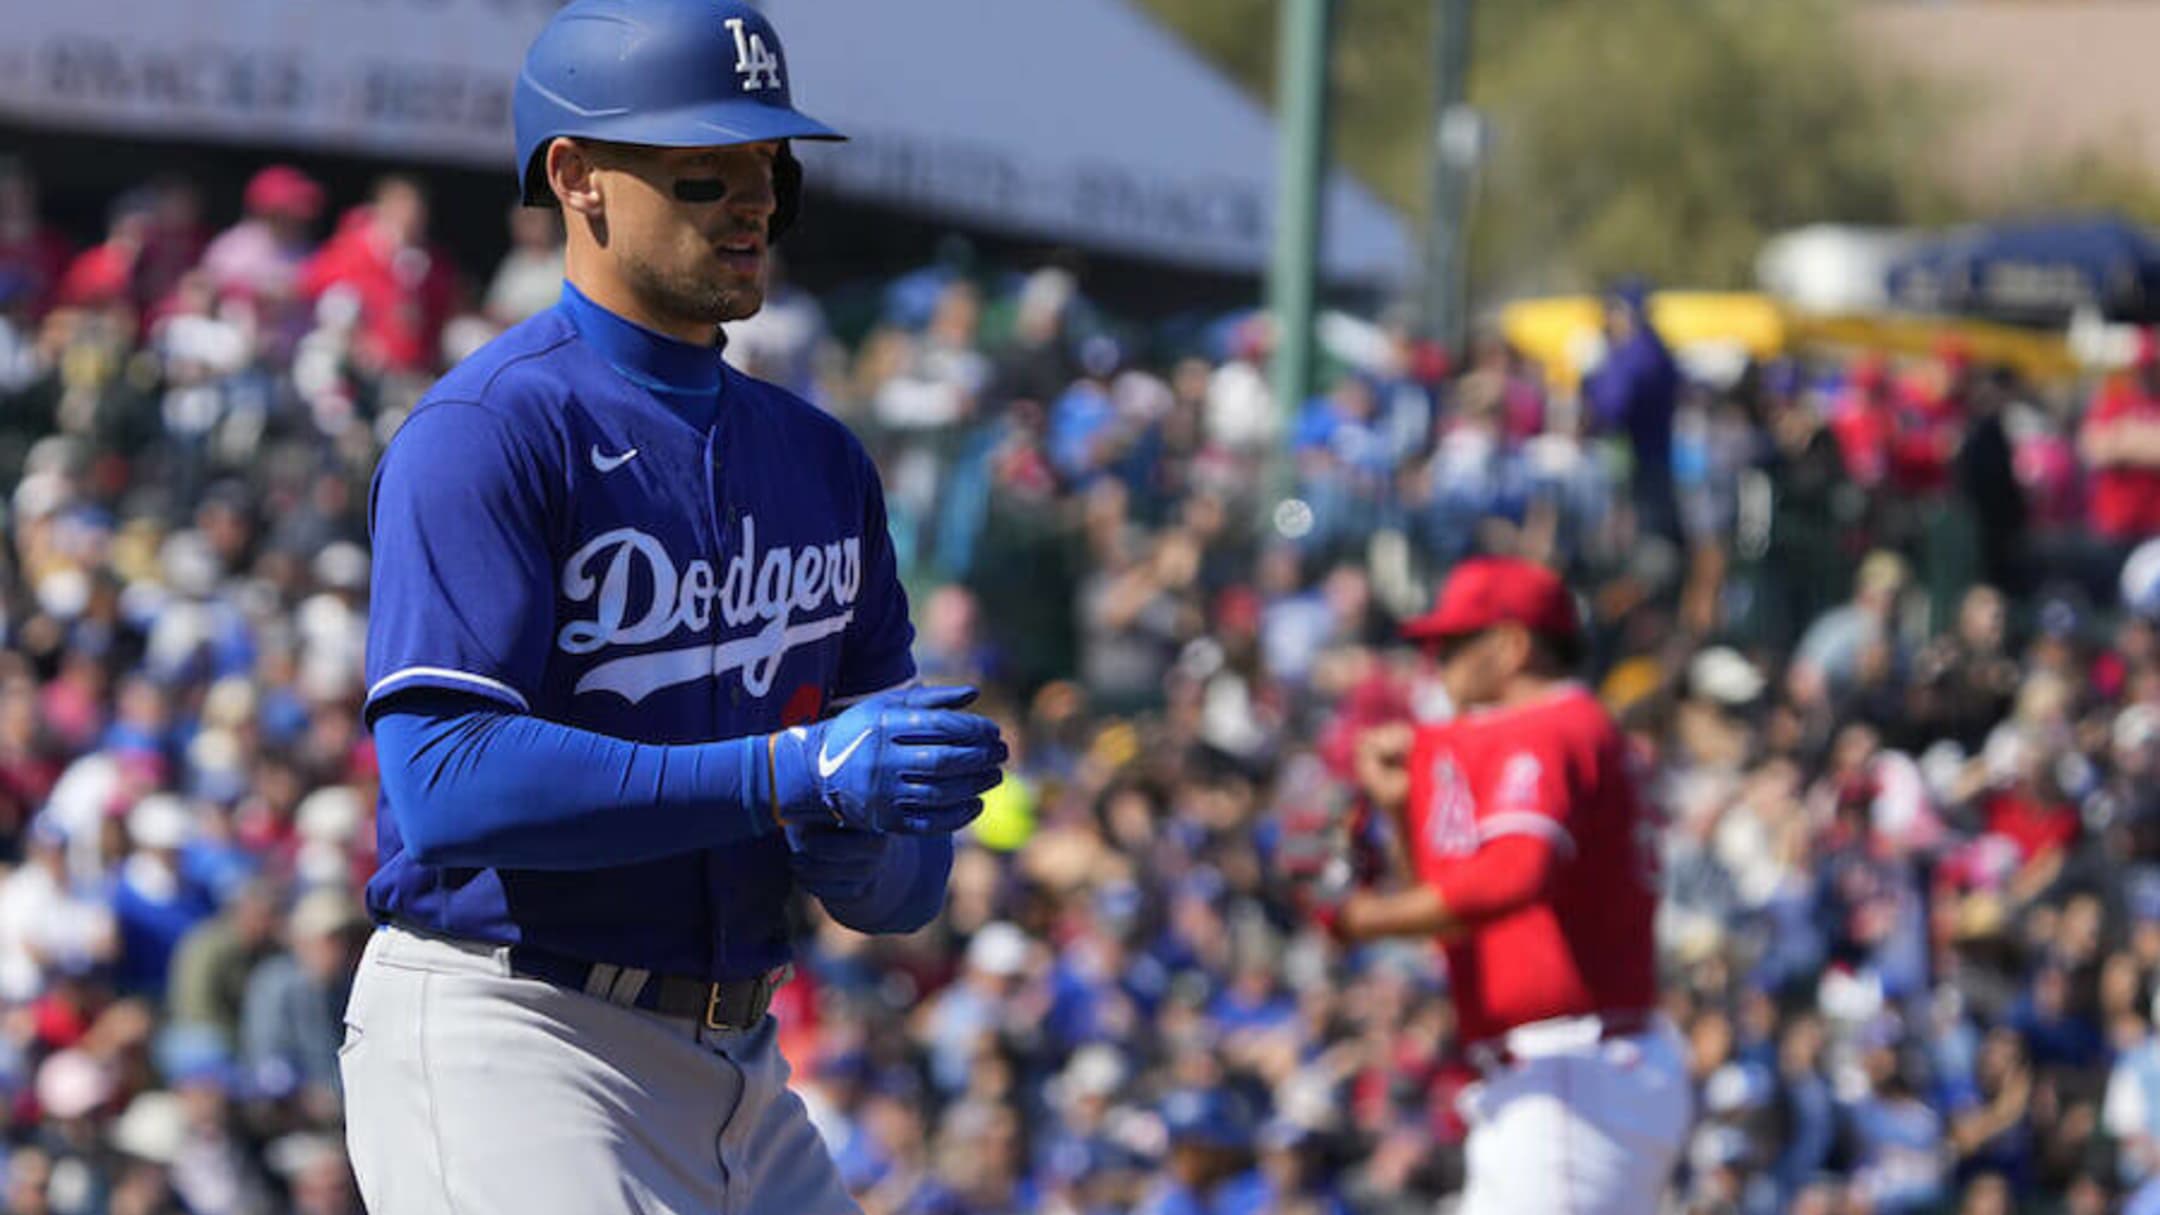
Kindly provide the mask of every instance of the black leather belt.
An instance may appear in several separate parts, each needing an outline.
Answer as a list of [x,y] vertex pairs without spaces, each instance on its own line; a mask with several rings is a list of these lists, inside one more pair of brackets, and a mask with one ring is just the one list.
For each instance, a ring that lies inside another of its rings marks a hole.
[[766,1016],[774,993],[793,976],[793,966],[783,966],[760,975],[716,982],[675,975],[656,975],[648,970],[605,963],[589,963],[514,945],[509,952],[512,972],[571,989],[623,1006],[636,1008],[666,1016],[691,1019],[711,1030],[737,1032],[756,1028]]

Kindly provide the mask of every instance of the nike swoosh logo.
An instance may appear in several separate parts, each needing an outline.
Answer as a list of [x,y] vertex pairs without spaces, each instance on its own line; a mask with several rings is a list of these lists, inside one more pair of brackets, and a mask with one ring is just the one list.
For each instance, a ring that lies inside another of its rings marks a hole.
[[612,456],[603,454],[596,444],[589,451],[592,466],[601,473],[611,472],[620,467],[638,454],[638,449],[634,447]]
[[844,766],[852,755],[868,737],[871,731],[866,729],[860,733],[836,756],[828,755],[826,748],[821,748],[817,763],[820,779],[829,779]]

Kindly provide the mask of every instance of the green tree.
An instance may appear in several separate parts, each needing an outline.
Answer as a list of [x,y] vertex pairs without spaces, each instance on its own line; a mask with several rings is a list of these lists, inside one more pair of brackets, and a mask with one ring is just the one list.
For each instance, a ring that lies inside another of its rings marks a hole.
[[2160,225],[2160,182],[2145,165],[2113,149],[2088,146],[2058,154],[2043,163],[2025,166],[1999,203],[2000,212],[2011,215],[2037,215],[2085,212],[2114,212],[2145,225]]
[[[1942,90],[1868,59],[1856,44],[1841,0],[1507,0],[1478,4],[1472,98],[1490,119],[1495,137],[1473,212],[1473,260],[1480,297],[1578,287],[1617,273],[1645,273],[1662,282],[1700,286],[1741,286],[1764,237],[1784,227],[1819,221],[1891,223],[1939,216],[1947,205],[1930,154],[1954,106]],[[1337,158],[1413,220],[1422,223],[1427,194],[1433,0],[1339,0],[1331,143]],[[1266,103],[1272,92],[1276,0],[1145,0],[1154,12]]]
[[1664,282],[1701,286],[1743,286],[1765,236],[1807,222],[1896,223],[1934,204],[1931,152],[1948,110],[1940,93],[1859,56],[1839,0],[1581,0],[1549,6],[1504,44],[1484,46],[1473,89],[1497,126],[1495,144],[1475,221],[1477,262],[1486,285],[1571,286],[1618,273],[1641,272]]

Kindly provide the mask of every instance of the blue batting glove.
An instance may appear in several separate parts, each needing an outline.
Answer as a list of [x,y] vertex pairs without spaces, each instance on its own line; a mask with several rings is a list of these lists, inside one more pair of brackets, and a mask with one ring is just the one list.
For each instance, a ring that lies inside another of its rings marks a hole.
[[975,689],[915,687],[869,697],[827,720],[769,735],[764,783],[777,821],[784,827],[816,822],[882,833],[951,834],[971,822],[981,811],[980,796],[1000,783],[1008,752],[994,721],[959,710],[975,699]]
[[822,900],[845,902],[861,898],[873,888],[885,861],[891,836],[850,828],[812,823],[785,827],[792,871],[800,888]]

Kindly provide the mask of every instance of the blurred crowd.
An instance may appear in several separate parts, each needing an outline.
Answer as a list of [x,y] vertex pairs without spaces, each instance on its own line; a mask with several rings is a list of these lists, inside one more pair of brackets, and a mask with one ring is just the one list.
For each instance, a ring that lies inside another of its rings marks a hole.
[[[1137,326],[1095,306],[1072,268],[1007,272],[953,257],[853,292],[851,316],[778,280],[761,315],[728,329],[728,357],[850,421],[882,468],[927,679],[980,681],[1014,748],[1010,777],[964,840],[945,917],[913,937],[867,940],[802,909],[803,965],[776,1005],[799,1090],[870,1215],[1432,1212],[1460,1180],[1464,1064],[1436,951],[1413,941],[1343,951],[1297,920],[1270,854],[1286,814],[1356,816],[1373,772],[1365,730],[1447,707],[1393,631],[1466,554],[1520,552],[1566,572],[1594,622],[1590,681],[1640,748],[1664,814],[1664,1007],[1688,1039],[1699,1117],[1675,1185],[1675,1209],[1702,1214],[2160,1210],[2160,551],[2139,544],[2160,531],[2160,345],[2144,342],[2132,367],[2079,384],[2029,384],[1949,343],[1922,359],[1827,353],[1711,372],[1660,340],[1638,289],[1615,288],[1594,369],[1569,383],[1483,333],[1462,353],[1432,348],[1395,319],[1328,318],[1322,393],[1283,409],[1265,372],[1274,336],[1256,313]],[[356,893],[373,863],[374,757],[357,719],[368,572],[364,511],[371,462],[434,371],[556,298],[562,257],[551,213],[517,212],[503,263],[473,268],[430,242],[424,183],[392,176],[341,213],[306,174],[274,165],[248,182],[241,216],[206,215],[196,183],[162,179],[113,200],[104,241],[76,249],[47,226],[29,169],[0,163],[0,949],[0,1208],[28,1215],[356,1211],[339,1135],[341,1007],[367,924]]]

